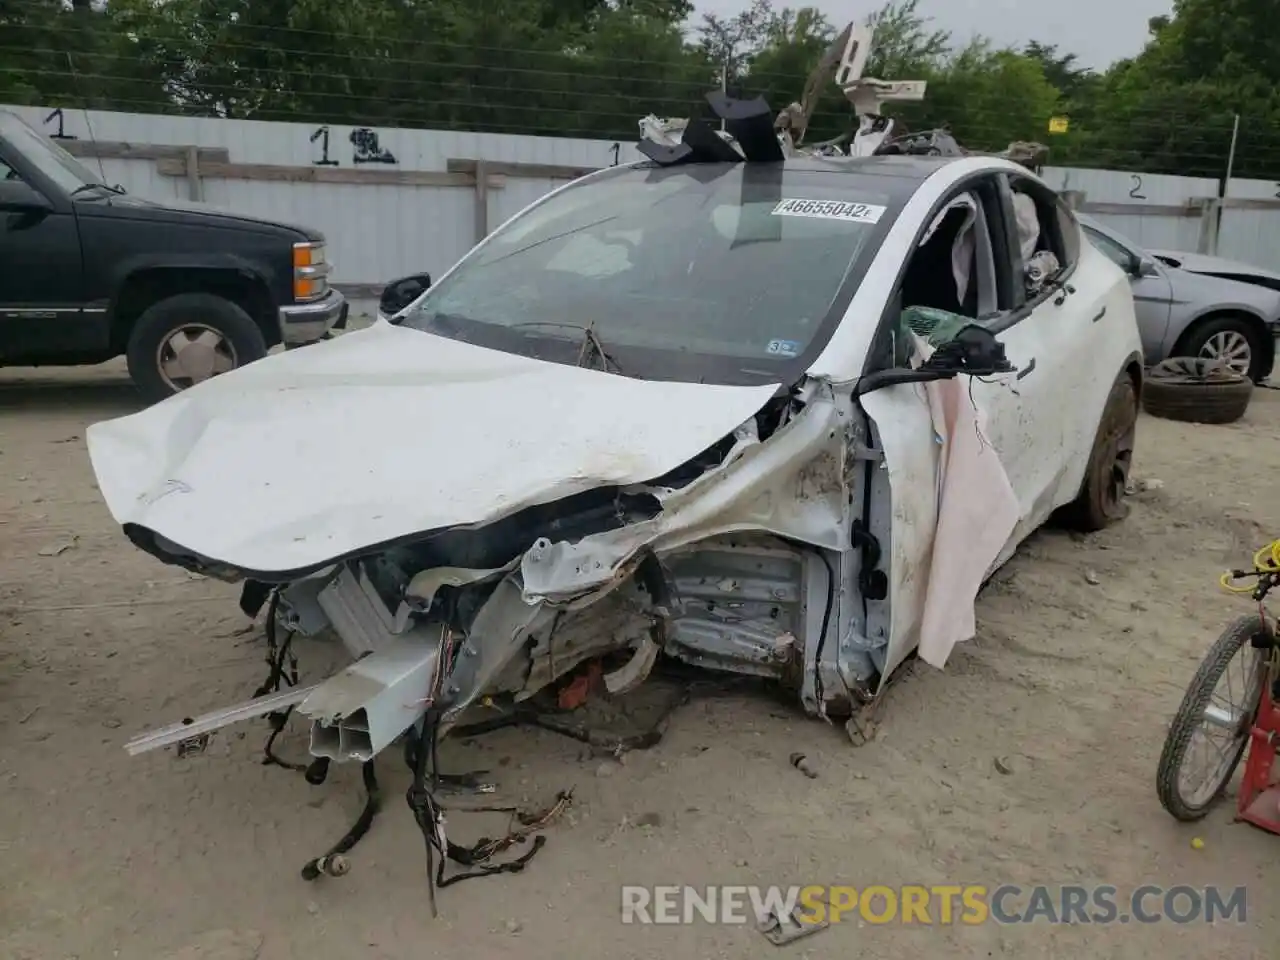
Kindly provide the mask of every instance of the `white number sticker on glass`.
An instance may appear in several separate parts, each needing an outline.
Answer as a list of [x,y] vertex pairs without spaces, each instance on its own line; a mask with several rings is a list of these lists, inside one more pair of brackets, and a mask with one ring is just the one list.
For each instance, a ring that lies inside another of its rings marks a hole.
[[834,220],[865,224],[877,224],[886,210],[885,206],[863,203],[827,200],[783,199],[772,210],[773,216],[784,216]]

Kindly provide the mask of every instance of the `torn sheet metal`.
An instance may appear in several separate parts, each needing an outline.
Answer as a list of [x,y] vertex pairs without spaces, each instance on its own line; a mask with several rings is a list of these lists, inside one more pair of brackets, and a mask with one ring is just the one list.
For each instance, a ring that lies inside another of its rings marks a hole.
[[[706,538],[739,530],[766,532],[838,551],[848,549],[849,535],[839,522],[842,510],[839,464],[848,412],[837,404],[829,389],[824,387],[791,422],[782,427],[765,443],[759,442],[753,425],[738,430],[735,444],[722,465],[678,490],[653,490],[664,508],[657,517],[618,529],[591,535],[574,542],[539,541],[522,557],[521,568],[526,600],[568,599],[608,587],[625,573],[624,565],[643,548],[665,553]],[[830,447],[830,473],[806,489],[801,476],[826,447]]]
[[368,329],[247,365],[131,416],[92,425],[87,432],[88,448],[101,491],[116,521],[146,527],[179,546],[244,571],[295,572],[407,535],[458,525],[483,524],[533,503],[550,502],[599,486],[641,483],[682,465],[751,418],[779,386],[738,387],[640,380],[518,356],[380,323]]

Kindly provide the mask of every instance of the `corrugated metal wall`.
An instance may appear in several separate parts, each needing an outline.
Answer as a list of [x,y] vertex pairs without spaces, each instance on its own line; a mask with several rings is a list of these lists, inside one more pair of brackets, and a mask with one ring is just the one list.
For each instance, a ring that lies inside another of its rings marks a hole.
[[[423,268],[438,276],[474,244],[475,193],[469,188],[229,180],[205,179],[204,200],[212,206],[320,228],[329,238],[337,283],[376,284]],[[310,167],[322,158],[323,140],[311,140],[318,127],[306,124],[192,118],[91,111],[68,111],[62,119],[65,134],[88,140],[228,149],[232,162]],[[448,158],[597,167],[638,158],[634,143],[443,131],[374,128],[380,146],[396,156],[395,170],[445,172]],[[1083,191],[1089,204],[1173,207],[1220,195],[1218,180],[1052,166],[1044,171],[1045,180],[1056,189]],[[1275,210],[1223,210],[1217,253],[1234,259],[1280,269],[1280,206]],[[1141,245],[1155,249],[1196,250],[1201,236],[1200,217],[1116,212],[1113,205],[1100,219]],[[154,160],[102,160],[105,177],[137,195],[160,200],[187,199],[187,181],[159,174]],[[552,180],[508,178],[503,189],[490,191],[488,223],[492,229],[558,184]],[[328,128],[328,157],[347,169],[353,167],[349,126]],[[1277,199],[1277,184],[1234,179],[1227,197]],[[5,107],[50,134],[49,108]]]

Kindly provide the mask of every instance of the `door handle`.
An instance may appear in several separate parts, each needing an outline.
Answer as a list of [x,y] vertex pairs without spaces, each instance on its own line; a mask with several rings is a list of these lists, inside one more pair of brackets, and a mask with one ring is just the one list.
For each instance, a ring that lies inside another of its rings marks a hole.
[[1034,371],[1036,364],[1035,358],[1032,358],[1029,363],[1016,374],[1016,379],[1020,380],[1024,378]]
[[1107,310],[1105,306],[1092,318],[1092,323],[1097,323],[1105,317]]

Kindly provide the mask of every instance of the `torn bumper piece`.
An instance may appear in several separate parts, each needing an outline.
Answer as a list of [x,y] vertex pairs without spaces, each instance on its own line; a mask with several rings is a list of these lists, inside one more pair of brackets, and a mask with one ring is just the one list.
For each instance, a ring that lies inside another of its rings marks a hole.
[[212,711],[195,718],[190,718],[138,736],[125,744],[125,750],[131,757],[213,732],[234,723],[262,716],[298,704],[320,685],[305,687],[295,687],[228,707]]

